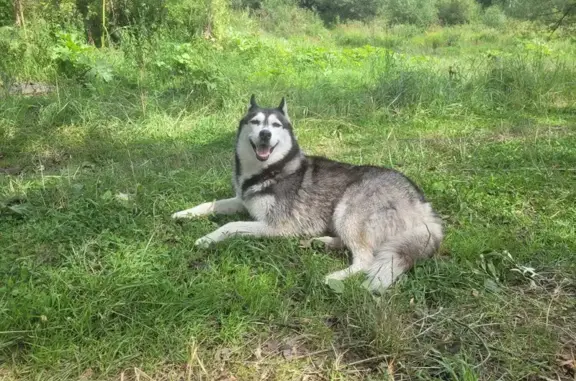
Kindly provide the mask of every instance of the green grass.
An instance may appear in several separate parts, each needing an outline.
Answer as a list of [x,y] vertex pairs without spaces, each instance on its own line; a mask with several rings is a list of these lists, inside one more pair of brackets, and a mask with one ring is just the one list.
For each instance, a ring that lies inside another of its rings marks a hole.
[[[130,49],[85,53],[106,61],[116,77],[110,84],[95,80],[87,87],[64,77],[49,60],[34,67],[26,56],[12,73],[19,80],[32,73],[57,87],[50,95],[39,97],[4,96],[0,111],[0,379],[36,380],[187,379],[290,379],[381,380],[393,372],[395,379],[450,380],[492,380],[571,379],[568,362],[576,344],[576,208],[573,201],[576,184],[576,72],[573,42],[507,34],[463,27],[415,34],[407,42],[390,32],[397,54],[379,47],[354,47],[341,34],[365,32],[340,30],[321,41],[302,37],[286,40],[270,35],[235,35],[214,46],[204,42],[173,48],[165,41],[154,42],[138,64]],[[418,183],[446,222],[447,237],[438,256],[417,266],[382,297],[372,297],[361,288],[361,277],[348,280],[343,294],[336,294],[322,284],[324,274],[346,266],[346,254],[301,247],[298,239],[232,239],[205,251],[194,247],[194,241],[217,226],[241,216],[203,218],[182,223],[169,219],[171,213],[199,203],[231,195],[231,167],[236,126],[252,91],[263,104],[276,104],[286,94],[298,137],[305,151],[351,162],[386,165],[402,170]],[[181,54],[204,48],[201,61]],[[455,34],[460,44],[441,42]],[[485,42],[478,34],[493,36]]]

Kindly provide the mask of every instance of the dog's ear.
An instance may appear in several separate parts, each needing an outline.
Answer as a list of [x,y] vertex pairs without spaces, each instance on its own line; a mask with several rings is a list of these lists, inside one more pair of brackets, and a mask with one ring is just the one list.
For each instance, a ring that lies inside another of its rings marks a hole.
[[248,109],[251,110],[259,107],[256,102],[255,96],[253,93],[250,98],[250,101]]
[[280,104],[278,107],[278,108],[282,113],[284,116],[288,118],[288,111],[287,104],[285,98],[286,97],[282,97]]

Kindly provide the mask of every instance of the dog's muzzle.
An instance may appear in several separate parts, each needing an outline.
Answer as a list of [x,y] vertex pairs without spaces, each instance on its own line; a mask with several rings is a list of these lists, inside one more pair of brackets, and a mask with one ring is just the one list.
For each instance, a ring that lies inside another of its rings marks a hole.
[[250,140],[251,145],[254,150],[256,157],[259,161],[265,161],[269,158],[277,144],[275,146],[271,146],[269,142],[260,141],[258,144],[256,144]]

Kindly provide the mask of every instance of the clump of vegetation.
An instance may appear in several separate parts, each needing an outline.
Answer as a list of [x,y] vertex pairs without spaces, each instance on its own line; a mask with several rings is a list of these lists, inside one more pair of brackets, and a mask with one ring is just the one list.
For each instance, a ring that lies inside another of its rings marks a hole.
[[373,18],[377,15],[382,4],[381,0],[365,0],[361,1],[349,0],[300,0],[299,4],[304,7],[316,11],[327,23],[342,22],[352,20],[368,20]]
[[439,21],[444,25],[454,25],[470,23],[472,21],[476,18],[479,10],[479,4],[473,0],[438,0],[437,4]]
[[505,27],[507,20],[507,18],[505,14],[499,6],[491,6],[484,10],[482,17],[482,21],[486,26],[498,29]]
[[419,0],[387,0],[384,5],[384,13],[392,24],[412,24],[425,27],[436,23],[438,20],[437,10],[435,1]]

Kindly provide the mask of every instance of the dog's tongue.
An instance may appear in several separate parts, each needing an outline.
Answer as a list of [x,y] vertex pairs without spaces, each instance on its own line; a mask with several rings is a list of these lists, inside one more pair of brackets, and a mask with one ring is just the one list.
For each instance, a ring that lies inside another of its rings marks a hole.
[[259,158],[263,159],[267,159],[271,152],[271,147],[268,145],[259,145],[256,150],[256,154],[257,154]]

